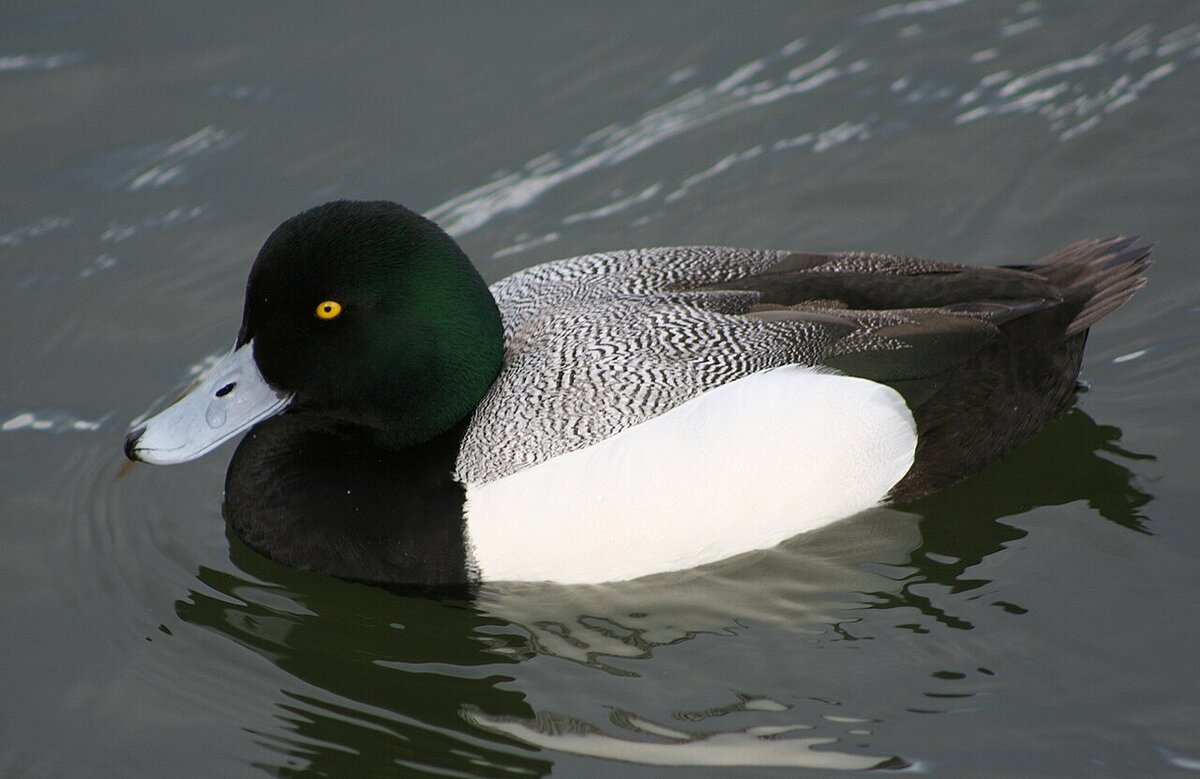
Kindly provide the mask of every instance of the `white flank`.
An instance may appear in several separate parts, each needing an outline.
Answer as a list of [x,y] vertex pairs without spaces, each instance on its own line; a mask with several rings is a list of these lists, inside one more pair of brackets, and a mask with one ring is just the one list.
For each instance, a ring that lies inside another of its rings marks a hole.
[[762,549],[876,505],[914,462],[916,436],[915,421],[900,395],[883,384],[789,365],[731,382],[606,440],[483,485],[467,485],[467,536],[484,581],[516,580],[591,583],[622,580],[701,565],[755,549]]

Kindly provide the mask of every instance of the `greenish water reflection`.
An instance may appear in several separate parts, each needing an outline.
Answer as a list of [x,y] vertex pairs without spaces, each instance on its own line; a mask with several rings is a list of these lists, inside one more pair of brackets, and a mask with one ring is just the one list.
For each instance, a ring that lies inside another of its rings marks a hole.
[[[1153,498],[1136,486],[1134,474],[1116,460],[1154,460],[1152,455],[1133,453],[1120,447],[1121,431],[1116,427],[1096,424],[1082,409],[1074,408],[1003,460],[955,487],[940,492],[904,507],[920,516],[921,543],[899,568],[908,569],[897,592],[874,592],[874,608],[912,608],[950,628],[972,629],[971,622],[940,609],[916,589],[929,584],[939,585],[954,593],[977,589],[989,583],[968,573],[988,557],[1027,535],[1026,531],[1002,520],[1041,506],[1054,506],[1083,501],[1103,518],[1135,532],[1149,534],[1149,518],[1141,511]],[[997,603],[1001,607],[1019,614],[1025,609],[1018,604]]]
[[338,697],[334,699],[283,689],[276,704],[279,732],[255,734],[259,743],[281,754],[281,764],[268,767],[287,775],[293,767],[324,776],[369,775],[415,764],[489,777],[501,767],[506,773],[543,774],[550,763],[521,754],[521,749],[498,749],[497,737],[469,727],[459,712],[467,703],[501,716],[532,716],[522,694],[498,686],[512,680],[502,669],[515,661],[504,654],[520,640],[503,622],[466,603],[396,595],[388,591],[285,568],[258,555],[229,533],[232,560],[245,576],[204,568],[197,574],[201,582],[224,598],[195,589],[176,606],[182,620],[212,629],[266,658],[295,678]]

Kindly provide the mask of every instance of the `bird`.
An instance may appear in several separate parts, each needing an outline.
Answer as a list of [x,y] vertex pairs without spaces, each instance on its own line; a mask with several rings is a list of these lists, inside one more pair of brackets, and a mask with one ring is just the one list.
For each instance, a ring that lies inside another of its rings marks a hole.
[[286,220],[266,239],[249,272],[242,322],[232,351],[175,404],[130,429],[123,447],[129,459],[162,465],[190,460],[245,432],[227,467],[222,515],[249,547],[282,564],[373,584],[439,589],[502,581],[611,582],[685,570],[774,545],[873,507],[907,503],[964,480],[1027,440],[1072,404],[1088,329],[1143,287],[1152,248],[1126,236],[1078,241],[1029,264],[978,267],[863,251],[828,253],[688,246],[611,251],[538,264],[488,285],[455,240],[430,220],[394,202],[340,200],[319,205]]

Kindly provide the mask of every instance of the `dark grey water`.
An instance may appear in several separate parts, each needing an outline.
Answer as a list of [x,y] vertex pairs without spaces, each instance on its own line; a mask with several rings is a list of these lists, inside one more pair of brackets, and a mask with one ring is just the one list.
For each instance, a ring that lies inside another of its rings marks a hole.
[[[0,8],[0,620],[0,774],[7,776],[243,776],[308,770],[329,775],[770,776],[908,766],[939,776],[1168,776],[1200,772],[1200,485],[1200,364],[1200,5],[1190,2],[920,0],[894,3],[410,4],[343,5],[28,1]],[[1130,231],[1159,243],[1149,288],[1092,332],[1077,408],[999,466],[905,511],[873,511],[769,552],[684,574],[608,587],[495,586],[471,604],[415,599],[277,567],[226,536],[218,508],[229,449],[172,469],[126,466],[119,451],[127,421],[188,379],[235,336],[245,272],[263,237],[287,215],[333,197],[389,197],[430,213],[454,232],[489,280],[542,260],[607,248],[692,243],[820,250],[871,248],[981,264],[1029,261],[1074,239]]]

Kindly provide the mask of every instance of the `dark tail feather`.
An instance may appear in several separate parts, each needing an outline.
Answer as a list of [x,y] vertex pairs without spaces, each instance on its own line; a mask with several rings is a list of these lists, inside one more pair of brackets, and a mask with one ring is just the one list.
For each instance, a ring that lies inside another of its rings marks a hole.
[[1104,239],[1093,239],[1076,242],[1041,259],[1026,269],[1045,278],[1061,290],[1067,299],[1078,296],[1084,301],[1081,309],[1067,328],[1067,335],[1073,335],[1082,332],[1129,300],[1132,295],[1147,282],[1143,275],[1150,264],[1151,245],[1137,246],[1138,237],[1116,236]]

